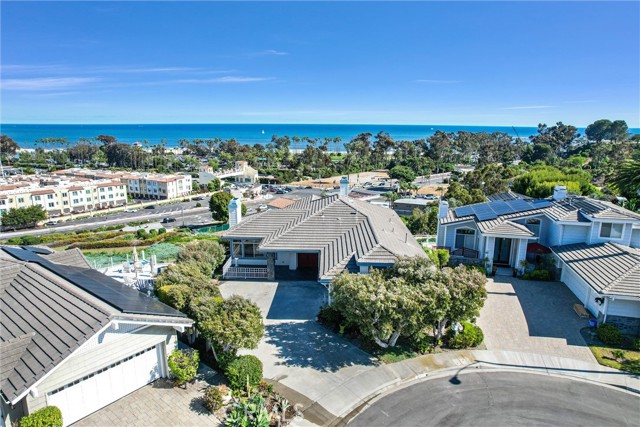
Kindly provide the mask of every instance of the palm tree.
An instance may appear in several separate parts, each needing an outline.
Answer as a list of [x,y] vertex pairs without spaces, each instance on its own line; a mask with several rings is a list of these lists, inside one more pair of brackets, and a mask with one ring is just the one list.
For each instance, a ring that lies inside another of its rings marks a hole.
[[620,191],[620,193],[631,198],[632,197],[640,196],[640,158],[626,160],[621,163],[616,170],[612,179],[613,187]]

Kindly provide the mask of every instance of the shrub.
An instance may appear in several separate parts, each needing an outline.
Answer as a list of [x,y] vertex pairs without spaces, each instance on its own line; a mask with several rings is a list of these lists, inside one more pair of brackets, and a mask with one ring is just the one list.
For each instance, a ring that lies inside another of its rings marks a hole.
[[597,335],[600,340],[604,343],[608,345],[617,346],[621,345],[623,337],[621,332],[618,328],[613,325],[605,323],[598,326],[597,331]]
[[185,385],[196,377],[199,361],[199,356],[198,351],[193,349],[185,350],[175,349],[168,358],[168,363],[171,374],[175,378],[175,382],[178,386]]
[[550,275],[549,271],[545,270],[534,270],[524,274],[522,277],[526,280],[530,280],[549,281],[550,279]]
[[466,265],[466,268],[472,270],[476,270],[480,272],[484,275],[486,275],[487,272],[485,267],[476,265]]
[[483,341],[484,337],[482,330],[478,326],[468,322],[461,322],[463,330],[454,335],[454,331],[450,329],[447,336],[448,342],[448,346],[453,349],[459,349],[478,346]]
[[19,426],[22,427],[62,427],[63,423],[62,414],[59,408],[55,406],[49,406],[33,412],[33,413],[20,419]]
[[445,249],[437,249],[436,252],[438,258],[439,264],[440,267],[443,268],[447,266],[450,256],[449,252]]
[[166,233],[166,228],[159,228],[157,232],[159,233],[157,234],[162,234]]
[[154,237],[157,236],[158,232],[156,229],[153,229],[149,230],[149,235],[150,237]]
[[215,386],[209,386],[205,391],[203,397],[203,404],[209,411],[213,413],[222,407],[223,403],[223,397],[219,389]]
[[262,379],[263,367],[262,362],[256,357],[252,355],[243,355],[231,362],[226,369],[226,375],[231,388],[235,390],[243,390],[249,387],[255,387],[259,385]]
[[149,235],[146,230],[142,229],[139,229],[136,231],[136,235],[138,239],[145,239],[149,237]]
[[625,353],[623,350],[616,349],[611,351],[612,356],[614,357],[616,361],[619,361],[625,359],[626,354]]
[[328,328],[334,331],[339,331],[341,324],[345,323],[345,318],[341,313],[335,306],[331,305],[327,305],[322,307],[321,307],[319,312],[317,316],[319,322]]
[[631,344],[631,348],[636,351],[640,351],[640,338],[636,338],[632,340]]
[[198,201],[195,205],[196,208],[202,207],[202,204],[199,202]]
[[26,235],[21,238],[21,244],[24,245],[36,245],[41,243],[41,238],[38,236],[34,236]]

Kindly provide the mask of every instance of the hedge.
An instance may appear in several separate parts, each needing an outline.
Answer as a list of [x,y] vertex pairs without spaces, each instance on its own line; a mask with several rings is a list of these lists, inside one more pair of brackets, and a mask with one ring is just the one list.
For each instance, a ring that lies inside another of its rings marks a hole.
[[448,346],[453,349],[459,349],[471,347],[475,347],[483,342],[484,336],[480,327],[468,322],[461,322],[463,330],[455,334],[455,332],[450,329],[448,335],[447,333]]
[[20,427],[62,427],[63,423],[62,414],[59,408],[55,406],[49,406],[38,410],[27,416],[21,418],[19,424]]
[[618,346],[622,345],[623,337],[621,332],[616,326],[609,324],[605,323],[598,326],[597,331],[597,335],[600,340],[607,345]]
[[261,361],[256,356],[250,355],[243,355],[231,362],[227,367],[225,372],[230,386],[233,390],[246,390],[247,387],[255,387],[259,385],[263,377],[263,366]]
[[524,274],[522,277],[526,280],[532,280],[549,281],[550,279],[550,275],[549,271],[545,270],[534,270]]

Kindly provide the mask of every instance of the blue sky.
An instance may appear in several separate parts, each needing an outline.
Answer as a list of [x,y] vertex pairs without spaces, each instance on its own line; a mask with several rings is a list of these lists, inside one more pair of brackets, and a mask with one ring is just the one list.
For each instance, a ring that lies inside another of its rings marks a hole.
[[583,126],[601,118],[625,119],[630,127],[640,127],[640,3],[557,2],[341,3],[284,2],[280,3],[155,2],[1,2],[2,123],[371,123],[533,126],[558,121]]

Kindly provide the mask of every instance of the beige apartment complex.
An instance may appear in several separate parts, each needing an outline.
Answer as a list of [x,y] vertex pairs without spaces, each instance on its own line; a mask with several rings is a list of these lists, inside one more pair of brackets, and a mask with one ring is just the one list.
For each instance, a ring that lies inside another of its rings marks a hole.
[[121,182],[126,185],[126,190],[129,195],[134,198],[153,199],[172,199],[186,196],[190,194],[192,190],[192,177],[187,174],[178,174],[172,175],[132,172],[120,172],[93,170],[75,168],[52,172],[57,175],[86,178],[91,179],[108,179]]
[[28,207],[40,204],[50,217],[76,213],[90,212],[95,210],[125,205],[127,201],[126,187],[121,181],[103,180],[69,179],[56,180],[40,177],[40,180],[32,179],[17,180],[0,184],[0,216],[10,209]]

